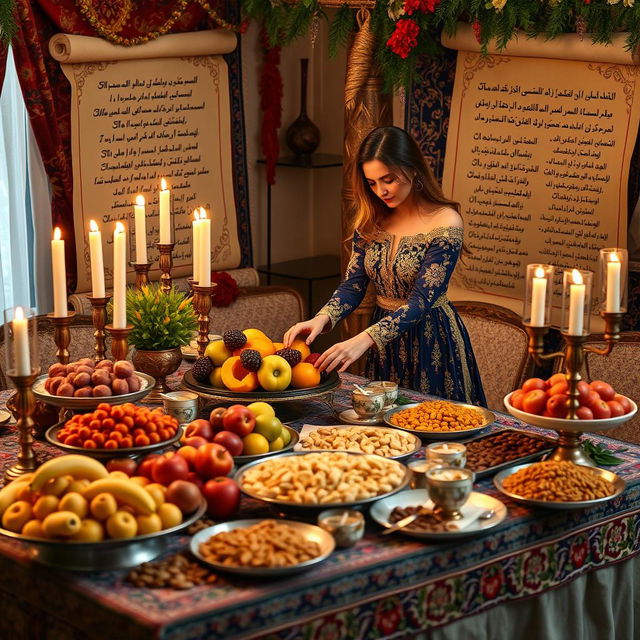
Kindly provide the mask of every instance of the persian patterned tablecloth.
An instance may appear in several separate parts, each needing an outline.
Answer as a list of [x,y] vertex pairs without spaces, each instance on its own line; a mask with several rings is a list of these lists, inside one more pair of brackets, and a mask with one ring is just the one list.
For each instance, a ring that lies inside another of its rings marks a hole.
[[[614,469],[629,483],[622,496],[600,507],[579,511],[530,510],[499,495],[488,478],[478,483],[478,489],[500,498],[508,505],[508,517],[499,527],[481,537],[444,544],[427,544],[401,536],[381,537],[378,525],[369,521],[365,537],[355,548],[337,551],[317,569],[301,575],[268,581],[231,577],[214,584],[185,591],[139,589],[125,582],[126,571],[77,574],[45,568],[30,561],[26,546],[8,539],[0,539],[0,619],[12,624],[11,637],[46,637],[168,638],[175,639],[257,637],[278,638],[400,638],[417,631],[435,628],[502,603],[535,595],[567,583],[588,572],[630,558],[640,550],[640,447],[593,435],[594,440],[608,444],[624,462]],[[307,402],[305,422],[331,425],[337,421],[325,402]],[[13,429],[0,438],[0,463],[6,468],[18,451]],[[336,397],[337,408],[348,407],[351,385],[361,379],[346,375]],[[258,502],[243,498],[242,516],[269,515]],[[172,536],[168,551],[177,551],[187,545],[188,536]],[[517,420],[500,415],[498,425],[523,427]],[[48,444],[36,445],[43,458],[56,453]],[[420,394],[405,392],[411,398],[420,399]]]

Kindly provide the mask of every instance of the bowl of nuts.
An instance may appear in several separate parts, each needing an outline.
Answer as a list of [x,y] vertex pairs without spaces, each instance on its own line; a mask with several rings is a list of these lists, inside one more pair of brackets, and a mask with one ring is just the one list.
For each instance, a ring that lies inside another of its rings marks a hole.
[[335,542],[332,534],[317,526],[300,522],[285,520],[267,520],[249,519],[222,523],[198,532],[191,540],[190,547],[193,554],[206,564],[217,570],[236,574],[267,577],[291,574],[312,568],[327,558],[335,549]]
[[295,452],[280,455],[244,466],[234,476],[242,492],[255,499],[285,507],[312,509],[353,506],[372,502],[406,488],[410,478],[409,470],[400,462],[375,455],[341,451],[318,451],[309,453]]
[[462,403],[440,400],[407,404],[391,409],[384,414],[384,421],[392,427],[418,435],[423,440],[449,440],[466,437],[478,433],[495,421],[495,415],[486,408]]
[[610,471],[598,468],[579,465],[566,461],[547,460],[546,461],[523,464],[501,471],[494,478],[495,487],[504,494],[523,504],[554,509],[579,509],[599,504],[611,500],[621,494],[626,489],[626,483],[621,477]]

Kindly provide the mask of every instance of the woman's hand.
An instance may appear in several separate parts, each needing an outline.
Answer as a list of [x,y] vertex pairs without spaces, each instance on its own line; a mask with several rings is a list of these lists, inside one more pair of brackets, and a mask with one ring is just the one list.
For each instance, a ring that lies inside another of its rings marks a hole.
[[323,330],[330,320],[328,315],[320,314],[307,321],[297,323],[290,328],[284,335],[283,340],[285,347],[289,347],[299,334],[308,334],[306,340],[306,344],[310,345]]
[[339,372],[344,372],[348,367],[365,353],[375,343],[366,331],[361,333],[343,342],[338,343],[329,348],[317,359],[315,365],[321,372],[326,370],[328,374],[337,367]]

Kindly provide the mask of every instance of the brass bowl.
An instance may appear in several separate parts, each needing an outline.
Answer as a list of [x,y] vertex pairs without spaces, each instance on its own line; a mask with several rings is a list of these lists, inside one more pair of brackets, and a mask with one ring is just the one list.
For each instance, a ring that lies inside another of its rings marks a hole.
[[134,349],[131,356],[135,369],[152,376],[155,380],[155,386],[145,399],[146,403],[162,403],[163,399],[162,395],[166,392],[170,390],[166,383],[166,377],[177,371],[182,361],[182,353],[180,347],[172,349],[156,351],[150,350],[142,350]]

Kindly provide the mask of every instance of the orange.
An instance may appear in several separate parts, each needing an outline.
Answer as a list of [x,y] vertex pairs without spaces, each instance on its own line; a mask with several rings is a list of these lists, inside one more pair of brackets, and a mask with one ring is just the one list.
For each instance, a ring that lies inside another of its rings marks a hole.
[[[300,351],[302,358],[302,362],[310,355],[311,351],[310,347],[306,343],[303,339],[295,339],[290,346],[290,348]],[[314,384],[310,386],[315,386]]]
[[253,349],[258,351],[263,358],[269,355],[274,355],[276,350],[273,343],[268,338],[264,339],[258,338],[253,338],[248,340],[244,347],[233,352],[233,356],[239,356],[245,349]]
[[301,362],[292,369],[292,373],[291,386],[298,389],[314,387],[318,385],[320,381],[320,372],[310,363]]
[[256,338],[265,340],[269,340],[268,336],[265,333],[258,329],[253,328],[249,328],[242,331],[245,335],[249,341]]
[[221,378],[223,383],[229,390],[237,392],[245,392],[252,391],[258,387],[258,379],[256,374],[247,370],[242,366],[239,356],[233,356],[225,361],[221,368]]
[[280,342],[274,342],[273,345],[276,352],[280,350],[285,348],[285,347],[284,343]]

